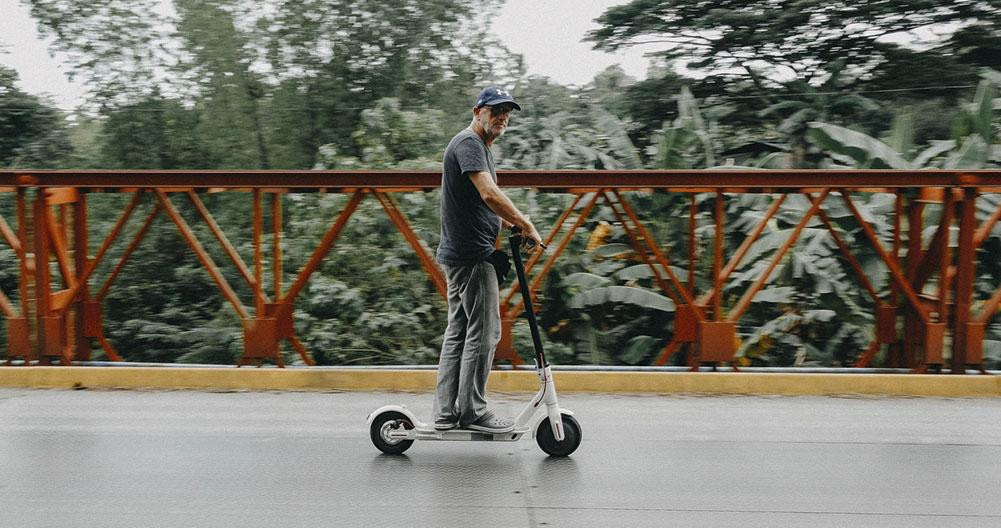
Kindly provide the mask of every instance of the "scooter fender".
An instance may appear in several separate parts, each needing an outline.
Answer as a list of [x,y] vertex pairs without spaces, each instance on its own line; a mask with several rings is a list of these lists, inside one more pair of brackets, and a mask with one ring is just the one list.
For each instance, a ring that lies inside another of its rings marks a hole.
[[414,425],[419,424],[415,414],[404,405],[390,404],[392,405],[386,405],[379,408],[369,414],[366,420],[366,423],[369,427],[377,416],[384,412],[391,411],[400,412],[409,418]]
[[[542,421],[548,418],[548,414],[544,413],[539,413],[533,420],[531,424],[531,430],[532,438],[536,437],[538,428]],[[563,415],[568,415],[573,416],[574,412],[567,409],[561,408],[559,412]]]

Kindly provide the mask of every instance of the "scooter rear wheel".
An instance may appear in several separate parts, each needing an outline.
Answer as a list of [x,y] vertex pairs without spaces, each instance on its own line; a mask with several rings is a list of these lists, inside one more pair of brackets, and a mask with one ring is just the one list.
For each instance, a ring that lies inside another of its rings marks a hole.
[[564,457],[568,456],[576,450],[580,444],[582,436],[581,428],[579,422],[571,415],[562,413],[561,418],[563,424],[564,434],[564,441],[556,441],[548,416],[539,425],[536,432],[536,439],[540,448],[550,456],[559,457]]
[[414,425],[410,419],[405,415],[396,411],[386,411],[375,417],[370,426],[370,436],[372,441],[376,448],[387,454],[401,454],[407,450],[413,444],[414,440],[402,440],[390,438],[388,435],[389,431],[402,427],[407,430],[413,429]]

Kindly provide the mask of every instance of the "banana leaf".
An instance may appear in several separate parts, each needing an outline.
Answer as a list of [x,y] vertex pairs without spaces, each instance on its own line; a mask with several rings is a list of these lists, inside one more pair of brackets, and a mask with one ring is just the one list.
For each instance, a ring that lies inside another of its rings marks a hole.
[[752,302],[783,303],[790,303],[795,299],[796,287],[782,286],[780,287],[775,287],[762,290],[755,295]]
[[927,166],[934,158],[954,149],[957,144],[955,140],[932,140],[930,146],[917,155],[912,162],[915,168],[922,168]]
[[849,156],[855,161],[858,168],[912,169],[912,165],[890,146],[868,135],[846,128],[826,123],[816,122],[810,122],[807,134],[808,139],[822,149]]
[[573,309],[584,309],[609,305],[620,304],[632,305],[641,308],[669,312],[675,312],[675,303],[667,297],[639,288],[620,286],[608,286],[595,288],[575,295],[568,301],[568,306]]
[[590,273],[582,272],[577,272],[567,276],[561,281],[560,285],[565,288],[575,289],[578,291],[584,291],[599,287],[607,286],[612,283],[611,279]]
[[[648,264],[638,264],[621,269],[615,273],[615,278],[622,281],[630,281],[648,279],[653,278],[653,273]],[[688,274],[687,270],[679,268],[675,266],[670,266],[672,272],[678,277],[680,281],[686,281]],[[660,272],[662,277],[667,278],[669,277],[660,264],[654,264]]]
[[982,168],[986,165],[989,153],[989,147],[979,135],[972,135],[965,138],[961,147],[948,158],[943,165],[943,169],[975,169]]

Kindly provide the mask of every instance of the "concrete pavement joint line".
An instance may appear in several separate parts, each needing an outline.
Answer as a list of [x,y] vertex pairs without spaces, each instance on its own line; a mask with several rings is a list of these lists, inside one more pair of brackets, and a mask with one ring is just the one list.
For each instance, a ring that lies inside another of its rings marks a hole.
[[536,508],[533,501],[532,492],[533,487],[529,482],[528,476],[525,470],[524,458],[515,454],[516,451],[509,452],[518,459],[519,463],[518,472],[521,483],[522,489],[514,492],[522,495],[524,502],[529,524],[532,528],[538,528],[540,525],[535,515]]
[[[678,394],[759,395],[847,395],[962,397],[1001,397],[1001,376],[979,375],[852,374],[718,373],[556,371],[554,375],[558,389],[564,392]],[[339,369],[335,368],[307,369],[184,367],[171,368],[147,367],[114,368],[83,366],[59,367],[43,366],[14,366],[0,369],[0,387],[63,388],[127,388],[273,390],[417,391],[426,392],[433,390],[436,374],[435,370]],[[534,371],[496,370],[490,377],[489,391],[517,393],[537,391],[538,381]]]
[[660,512],[693,513],[724,513],[757,514],[802,515],[872,516],[909,517],[934,517],[949,518],[953,517],[968,518],[1001,518],[1001,514],[933,513],[928,512],[916,513],[882,512],[855,512],[812,510],[764,510],[696,508],[669,508],[647,507],[612,507],[590,506],[534,506],[529,508],[545,510],[594,511],[637,511]]
[[754,444],[814,445],[861,446],[894,446],[917,447],[942,446],[951,447],[1001,447],[1000,443],[980,443],[918,442],[844,441],[795,440],[727,440],[705,439],[683,439],[665,440],[665,443],[693,443],[704,444],[708,443],[745,445]]

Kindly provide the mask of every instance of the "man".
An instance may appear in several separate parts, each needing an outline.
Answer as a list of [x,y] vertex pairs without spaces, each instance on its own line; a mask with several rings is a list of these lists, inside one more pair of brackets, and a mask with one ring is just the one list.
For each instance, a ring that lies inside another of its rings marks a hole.
[[490,147],[505,131],[512,111],[521,109],[508,92],[497,87],[487,87],[479,93],[472,110],[473,118],[468,128],[455,135],[445,148],[441,192],[441,241],[436,257],[445,272],[448,286],[448,321],[439,362],[434,409],[435,429],[445,430],[461,427],[489,433],[506,433],[514,429],[514,421],[497,416],[486,407],[485,389],[501,330],[498,275],[490,261],[500,229],[512,225],[520,227],[528,244],[541,245],[541,237],[528,218],[520,212],[497,185],[495,166]]

